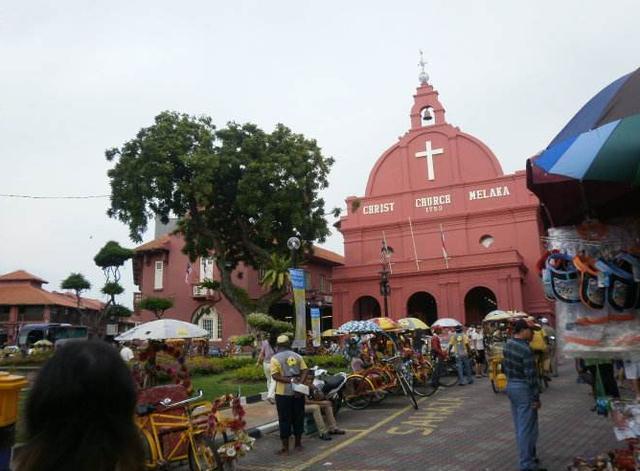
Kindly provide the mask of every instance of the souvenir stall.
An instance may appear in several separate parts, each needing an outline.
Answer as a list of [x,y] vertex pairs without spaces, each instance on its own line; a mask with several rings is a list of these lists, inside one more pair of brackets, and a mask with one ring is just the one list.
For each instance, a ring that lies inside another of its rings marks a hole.
[[541,201],[542,217],[548,231],[542,240],[547,251],[538,265],[546,296],[555,302],[556,326],[564,356],[592,360],[596,365],[594,378],[597,413],[612,417],[617,439],[628,441],[628,446],[596,458],[590,462],[577,460],[573,469],[588,470],[597,469],[640,470],[640,448],[637,444],[640,436],[640,406],[635,403],[615,400],[608,396],[597,361],[614,359],[640,362],[640,69],[616,80],[593,97],[569,122],[543,152],[527,161],[527,186]]

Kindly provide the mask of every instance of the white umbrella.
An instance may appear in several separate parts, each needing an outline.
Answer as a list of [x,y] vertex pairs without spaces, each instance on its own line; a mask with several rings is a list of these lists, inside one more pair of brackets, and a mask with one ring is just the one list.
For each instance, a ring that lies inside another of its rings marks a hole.
[[114,339],[117,341],[150,340],[180,339],[208,337],[210,332],[194,324],[173,319],[161,319],[139,325],[123,333]]
[[503,320],[509,319],[513,317],[513,313],[506,311],[498,310],[494,310],[489,313],[485,316],[484,321],[487,322]]
[[441,318],[432,324],[432,328],[437,326],[442,327],[455,327],[461,325],[462,325],[458,320],[451,318]]

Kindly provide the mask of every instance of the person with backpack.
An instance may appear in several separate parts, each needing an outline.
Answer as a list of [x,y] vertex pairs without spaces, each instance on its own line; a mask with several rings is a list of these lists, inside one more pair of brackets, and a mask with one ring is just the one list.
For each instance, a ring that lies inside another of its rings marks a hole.
[[471,369],[471,360],[470,362],[471,349],[468,336],[464,333],[462,325],[457,325],[455,328],[455,332],[450,338],[448,350],[451,355],[452,352],[456,360],[456,366],[458,371],[459,385],[463,386],[467,384],[472,384],[474,381]]

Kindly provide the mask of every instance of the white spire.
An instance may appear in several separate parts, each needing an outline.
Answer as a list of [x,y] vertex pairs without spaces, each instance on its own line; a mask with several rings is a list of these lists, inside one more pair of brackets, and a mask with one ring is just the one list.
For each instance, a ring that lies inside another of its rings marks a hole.
[[424,60],[423,55],[423,51],[419,49],[420,57],[420,61],[418,64],[420,68],[419,80],[421,85],[425,85],[428,84],[429,76],[426,72],[425,69],[426,62]]

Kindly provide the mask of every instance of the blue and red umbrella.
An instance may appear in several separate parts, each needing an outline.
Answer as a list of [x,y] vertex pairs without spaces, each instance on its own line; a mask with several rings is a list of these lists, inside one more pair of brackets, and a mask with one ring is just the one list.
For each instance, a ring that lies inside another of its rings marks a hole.
[[621,214],[628,210],[630,202],[640,202],[640,69],[618,79],[596,94],[568,123],[543,152],[527,161],[527,187],[540,198],[552,225],[559,225],[578,222],[587,215],[604,218]]

